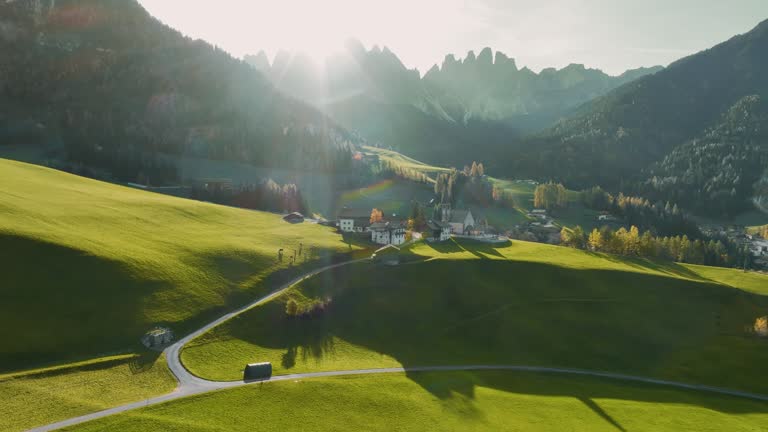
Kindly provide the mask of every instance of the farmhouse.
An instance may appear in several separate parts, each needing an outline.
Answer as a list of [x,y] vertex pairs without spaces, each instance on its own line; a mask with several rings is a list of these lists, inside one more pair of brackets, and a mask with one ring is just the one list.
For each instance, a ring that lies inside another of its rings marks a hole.
[[149,331],[141,338],[142,344],[148,348],[161,347],[168,344],[172,342],[173,338],[173,333],[170,329],[159,327]]
[[403,222],[399,221],[382,221],[370,225],[371,237],[372,242],[383,245],[400,245],[405,243],[406,232],[406,228]]
[[200,190],[203,190],[208,192],[229,193],[233,193],[234,189],[233,180],[229,178],[214,179],[208,178],[203,178],[195,181],[195,187]]
[[428,231],[425,234],[426,239],[432,241],[442,241],[449,240],[451,236],[451,225],[445,222],[437,221],[430,220],[427,224]]
[[338,226],[341,231],[347,233],[352,233],[354,232],[361,233],[369,230],[370,222],[371,210],[344,208],[339,212],[338,219],[339,223]]

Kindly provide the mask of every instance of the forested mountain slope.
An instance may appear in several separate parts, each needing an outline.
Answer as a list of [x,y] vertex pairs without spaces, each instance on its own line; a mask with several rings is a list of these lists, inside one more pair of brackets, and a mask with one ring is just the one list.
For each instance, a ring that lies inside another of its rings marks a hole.
[[344,130],[315,109],[279,93],[263,76],[241,61],[202,41],[189,39],[151,17],[135,0],[62,0],[56,1],[13,0],[0,3],[0,144],[19,144],[62,143],[71,162],[88,164],[112,172],[116,177],[131,180],[140,174],[150,176],[157,184],[174,175],[151,157],[156,152],[181,153],[218,159],[233,159],[263,166],[284,166],[308,169],[333,169],[349,160],[346,150],[353,138]]
[[660,162],[653,165],[649,172],[649,178],[638,187],[646,196],[679,203],[688,208],[704,214],[715,214],[734,215],[751,207],[752,196],[757,192],[757,184],[768,165],[768,104],[764,98],[752,94],[743,98],[727,111],[720,121],[702,135],[676,148]]
[[559,178],[574,187],[598,183],[614,186],[638,176],[653,163],[660,161],[677,147],[705,133],[708,128],[718,129],[716,125],[729,109],[746,96],[756,95],[765,98],[768,93],[768,21],[764,21],[750,32],[735,37],[710,49],[677,61],[664,70],[629,83],[582,107],[577,115],[536,136],[514,146],[527,151],[507,153],[506,160],[498,162],[512,172],[544,178]]

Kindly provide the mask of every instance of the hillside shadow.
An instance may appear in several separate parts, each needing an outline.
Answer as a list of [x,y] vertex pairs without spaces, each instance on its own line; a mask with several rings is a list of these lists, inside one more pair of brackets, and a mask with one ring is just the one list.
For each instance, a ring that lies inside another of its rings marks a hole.
[[146,350],[129,361],[129,366],[131,373],[136,374],[147,372],[153,368],[162,354],[162,351]]
[[0,338],[4,344],[0,358],[0,371],[9,371],[89,359],[108,353],[120,352],[139,346],[139,339],[150,324],[136,318],[143,316],[146,299],[155,293],[170,289],[170,285],[162,281],[138,277],[130,267],[123,263],[92,255],[79,250],[16,235],[0,234],[0,260],[3,264],[0,274],[0,315],[4,319],[0,330]]
[[[768,298],[714,284],[655,275],[607,270],[575,270],[546,264],[495,260],[468,261],[459,266],[453,261],[439,260],[411,266],[381,267],[368,264],[338,268],[301,285],[302,294],[310,298],[333,298],[333,306],[322,318],[290,321],[285,317],[284,302],[270,302],[229,325],[230,336],[254,345],[284,352],[280,360],[285,374],[302,362],[311,368],[311,360],[322,360],[337,351],[338,340],[394,359],[406,368],[432,365],[513,364],[576,368],[672,379],[662,371],[685,367],[691,383],[745,389],[710,374],[712,365],[704,361],[691,361],[714,347],[729,352],[728,348],[710,344],[730,343],[741,351],[721,367],[727,370],[739,369],[744,376],[760,376],[761,341],[742,334],[743,318],[768,309]],[[587,379],[601,385],[542,389],[523,383],[499,383],[458,376],[446,382],[425,381],[422,374],[407,375],[439,399],[461,398],[472,401],[476,385],[520,393],[575,397],[619,430],[624,429],[594,401],[603,397],[648,402],[696,404],[725,413],[757,412],[768,413],[768,403],[723,403],[723,396],[703,397],[697,392],[597,378]],[[653,390],[634,392],[637,386]],[[745,378],[733,382],[749,383]]]

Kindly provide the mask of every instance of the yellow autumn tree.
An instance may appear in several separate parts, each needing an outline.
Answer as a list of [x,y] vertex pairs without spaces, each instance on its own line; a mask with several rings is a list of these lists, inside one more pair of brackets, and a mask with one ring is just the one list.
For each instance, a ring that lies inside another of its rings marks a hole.
[[595,227],[590,234],[588,240],[588,245],[590,250],[594,251],[598,251],[602,250],[604,246],[604,242],[602,233]]
[[768,336],[768,316],[764,316],[756,319],[753,327],[756,334],[763,337]]

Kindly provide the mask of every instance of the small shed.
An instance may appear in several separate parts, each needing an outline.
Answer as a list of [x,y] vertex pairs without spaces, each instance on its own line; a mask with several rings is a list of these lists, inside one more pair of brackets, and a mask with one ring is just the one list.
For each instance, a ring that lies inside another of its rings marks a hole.
[[261,380],[269,379],[272,374],[272,366],[270,362],[263,362],[261,363],[257,363],[247,364],[244,369],[243,377],[244,381]]
[[148,348],[157,348],[162,347],[169,344],[173,341],[173,332],[167,328],[159,327],[151,330],[144,335],[141,340],[143,344]]
[[391,245],[387,245],[375,251],[371,258],[375,263],[387,265],[398,265],[400,262],[401,254],[401,250],[397,246]]
[[303,223],[305,220],[304,216],[300,213],[296,212],[293,212],[283,217],[283,218],[286,222],[294,224]]

